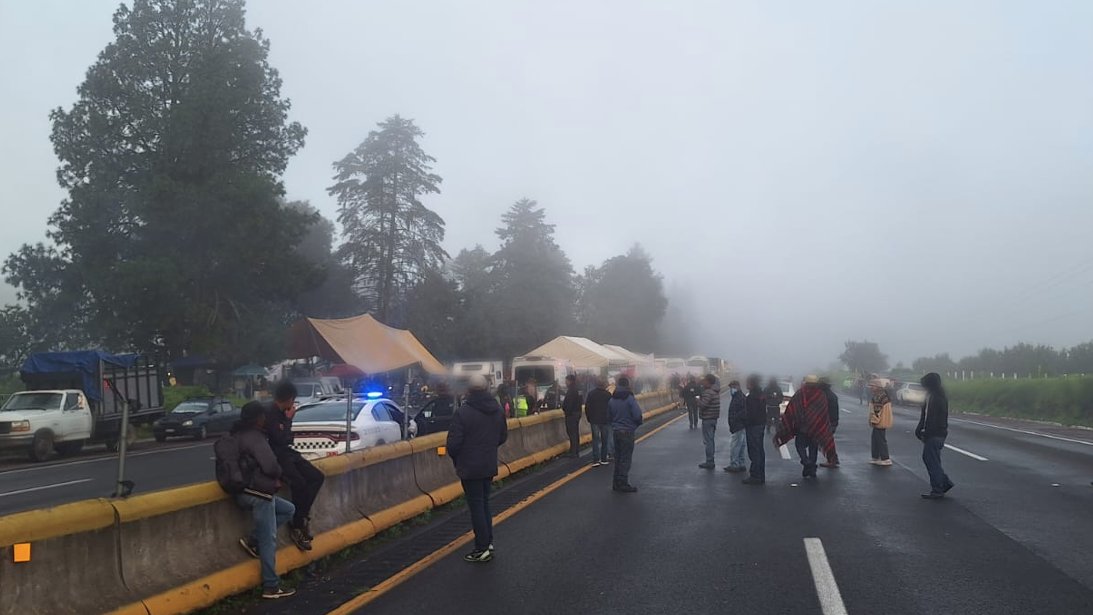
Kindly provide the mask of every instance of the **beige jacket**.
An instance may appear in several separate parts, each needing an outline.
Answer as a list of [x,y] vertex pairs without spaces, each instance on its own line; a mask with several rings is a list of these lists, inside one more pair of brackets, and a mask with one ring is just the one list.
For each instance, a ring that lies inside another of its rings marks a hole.
[[869,415],[869,422],[872,427],[879,429],[888,429],[892,427],[893,423],[893,417],[891,403],[887,403],[882,405],[871,404],[871,411]]

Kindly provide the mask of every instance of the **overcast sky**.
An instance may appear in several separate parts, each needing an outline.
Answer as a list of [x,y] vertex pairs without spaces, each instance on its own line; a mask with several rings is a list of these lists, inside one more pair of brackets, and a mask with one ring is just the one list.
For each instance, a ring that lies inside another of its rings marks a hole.
[[[668,281],[683,286],[703,352],[732,358],[744,368],[793,372],[829,363],[847,339],[870,338],[896,360],[950,350],[956,356],[1024,340],[1064,346],[1093,338],[1093,2],[685,2],[345,1],[251,0],[247,20],[271,39],[271,62],[281,73],[293,116],[311,132],[284,177],[288,198],[309,200],[332,218],[330,164],[356,146],[377,122],[396,112],[417,120],[444,184],[428,203],[447,220],[449,252],[478,243],[495,248],[493,230],[502,211],[524,195],[543,204],[577,270],[643,243]],[[44,237],[46,219],[63,196],[56,183],[47,114],[51,108],[71,105],[84,72],[111,37],[112,0],[0,0],[0,118],[1,254]]]

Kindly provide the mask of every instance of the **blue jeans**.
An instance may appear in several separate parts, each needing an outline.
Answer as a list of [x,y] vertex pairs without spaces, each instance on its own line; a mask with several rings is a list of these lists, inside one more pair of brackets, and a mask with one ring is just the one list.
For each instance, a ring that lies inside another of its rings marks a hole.
[[750,478],[762,481],[765,481],[765,458],[764,441],[765,425],[759,425],[755,426],[749,426],[745,428],[747,449],[751,463],[749,472]]
[[493,542],[492,525],[492,516],[489,506],[489,499],[492,479],[488,478],[461,481],[470,513],[475,537],[475,551],[485,551]]
[[930,477],[931,489],[932,493],[943,493],[952,487],[953,483],[944,471],[941,464],[941,452],[944,446],[945,441],[945,437],[927,437],[924,441],[923,453],[922,457]]
[[610,452],[611,434],[612,431],[610,425],[602,425],[590,424],[592,436],[592,457],[593,461],[606,462]]
[[259,556],[263,588],[268,590],[279,587],[280,581],[276,571],[277,531],[280,526],[289,522],[295,513],[295,506],[290,502],[279,497],[268,500],[255,496],[243,494],[237,496],[236,501],[241,508],[251,510],[254,523],[251,538],[256,543]]
[[634,431],[616,431],[613,436],[616,444],[616,451],[613,481],[613,485],[617,487],[629,485],[628,475],[631,468],[632,459],[635,443]]
[[701,424],[703,440],[705,449],[706,464],[713,464],[715,455],[715,436],[717,423],[717,419],[702,419]]
[[746,463],[745,455],[746,447],[746,431],[742,429],[730,435],[729,449],[730,459],[730,467],[746,468]]

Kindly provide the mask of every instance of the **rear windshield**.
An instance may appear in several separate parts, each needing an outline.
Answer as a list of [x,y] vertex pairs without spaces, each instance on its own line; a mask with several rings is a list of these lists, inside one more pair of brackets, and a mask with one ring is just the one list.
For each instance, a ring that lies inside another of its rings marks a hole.
[[[303,407],[298,410],[294,418],[294,423],[307,422],[321,422],[342,421],[346,421],[346,403],[343,401],[316,404]],[[353,403],[352,412],[352,417],[354,421],[364,406],[364,402],[358,401]]]

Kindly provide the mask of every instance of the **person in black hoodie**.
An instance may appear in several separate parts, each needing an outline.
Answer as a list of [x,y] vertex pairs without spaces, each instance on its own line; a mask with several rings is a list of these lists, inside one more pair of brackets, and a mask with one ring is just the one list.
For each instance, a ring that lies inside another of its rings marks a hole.
[[611,451],[611,431],[608,407],[612,394],[607,390],[606,384],[602,378],[597,381],[595,388],[588,393],[585,402],[585,415],[590,425],[592,434],[592,454],[594,467],[607,464],[609,455]]
[[699,422],[699,401],[702,393],[702,389],[697,382],[694,375],[690,375],[687,380],[687,384],[683,388],[682,393],[683,401],[687,409],[690,425],[690,429],[696,429]]
[[[839,398],[837,394],[832,388],[830,381],[827,377],[821,377],[819,383],[821,389],[824,393],[827,400],[828,413],[829,417],[830,432],[834,437],[840,418]],[[839,467],[838,459],[836,455],[833,459],[829,457],[824,463],[818,464],[822,467],[834,469]]]
[[927,499],[941,499],[954,485],[942,468],[941,457],[948,431],[948,400],[939,374],[931,372],[925,375],[920,382],[927,392],[927,398],[922,407],[920,418],[915,431],[916,437],[923,442],[923,452],[922,457],[930,477],[931,491],[921,496]]
[[507,423],[499,404],[489,393],[487,380],[479,374],[470,379],[470,389],[463,405],[456,410],[449,428],[446,445],[448,454],[452,460],[463,487],[471,517],[475,538],[474,550],[464,557],[465,561],[476,563],[490,561],[493,556],[492,516],[489,506],[489,499],[492,480],[498,474],[498,449],[507,440]]
[[292,424],[296,411],[297,388],[291,381],[282,381],[275,387],[273,403],[267,407],[265,431],[271,447],[283,471],[282,480],[289,486],[293,504],[296,510],[291,524],[290,537],[297,547],[305,551],[310,551],[312,537],[309,526],[311,508],[325,480],[325,475],[293,448],[294,439]]
[[752,375],[747,378],[748,393],[745,402],[745,429],[747,450],[750,461],[749,476],[743,482],[750,485],[761,485],[765,483],[765,461],[764,436],[767,421],[766,410],[766,401],[759,375]]
[[562,408],[564,413],[566,430],[570,443],[570,449],[566,457],[573,458],[579,457],[580,437],[580,422],[582,405],[575,375],[566,375],[566,391],[562,403]]
[[260,560],[260,566],[263,590],[262,597],[268,599],[277,599],[293,595],[295,590],[282,588],[276,571],[277,531],[280,526],[288,523],[295,513],[295,507],[291,502],[276,496],[281,484],[282,470],[263,430],[267,419],[266,410],[260,402],[253,401],[247,403],[241,410],[241,419],[231,428],[231,435],[236,441],[239,453],[239,464],[247,483],[242,493],[236,496],[236,502],[241,508],[251,511],[254,523],[252,535],[240,539],[240,545],[251,556]]
[[726,472],[734,473],[746,471],[745,456],[746,399],[738,381],[734,380],[729,383],[730,399],[727,415],[730,434],[730,442],[729,446],[730,464],[723,468]]

